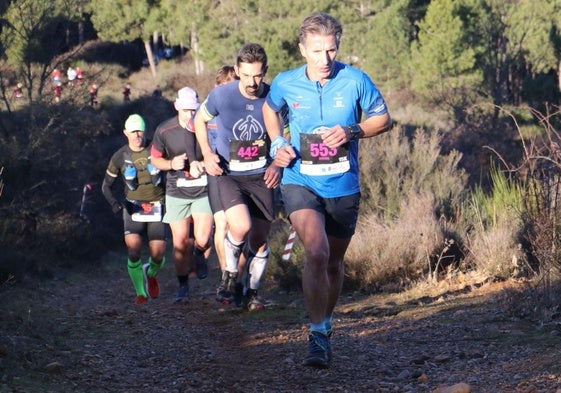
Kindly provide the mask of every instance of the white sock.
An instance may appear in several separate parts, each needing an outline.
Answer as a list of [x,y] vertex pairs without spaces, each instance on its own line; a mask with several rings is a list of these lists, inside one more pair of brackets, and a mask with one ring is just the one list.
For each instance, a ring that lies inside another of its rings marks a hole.
[[264,252],[260,253],[254,253],[254,251],[249,248],[249,253],[247,261],[249,275],[247,280],[249,288],[255,290],[259,289],[260,282],[263,275],[266,269],[268,261],[269,251],[268,247]]
[[241,253],[243,246],[245,242],[244,241],[237,243],[231,240],[231,236],[229,230],[225,237],[224,243],[225,245],[225,254],[226,270],[233,273],[238,273],[238,267],[239,257]]

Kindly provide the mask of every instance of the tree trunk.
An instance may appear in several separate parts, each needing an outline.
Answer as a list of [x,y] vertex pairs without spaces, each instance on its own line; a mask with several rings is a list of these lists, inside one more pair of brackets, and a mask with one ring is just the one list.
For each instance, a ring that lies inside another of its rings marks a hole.
[[[152,47],[157,56],[159,52],[159,33],[156,31],[154,31],[152,35]],[[159,60],[161,60],[160,58]]]
[[201,75],[203,71],[203,65],[201,61],[200,62],[199,54],[198,39],[196,26],[194,23],[191,35],[191,48],[193,52],[193,55],[195,67],[195,71],[196,75]]
[[157,77],[157,73],[155,64],[153,54],[149,40],[144,40],[144,44],[149,64],[153,77]]
[[80,4],[78,11],[78,19],[79,17],[78,24],[79,44],[80,45],[84,44],[85,34],[84,30],[85,30],[83,15],[83,10],[81,5]]
[[560,60],[558,67],[558,88],[560,92],[561,90],[561,62]]

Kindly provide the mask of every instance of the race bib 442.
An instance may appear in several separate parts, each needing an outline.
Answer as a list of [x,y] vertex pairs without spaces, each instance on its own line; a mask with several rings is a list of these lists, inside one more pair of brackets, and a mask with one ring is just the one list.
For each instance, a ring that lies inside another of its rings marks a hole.
[[250,141],[235,140],[230,142],[229,150],[230,156],[229,169],[233,171],[247,171],[264,167],[266,164],[266,158],[267,150],[265,140],[260,139],[258,140],[248,140]]

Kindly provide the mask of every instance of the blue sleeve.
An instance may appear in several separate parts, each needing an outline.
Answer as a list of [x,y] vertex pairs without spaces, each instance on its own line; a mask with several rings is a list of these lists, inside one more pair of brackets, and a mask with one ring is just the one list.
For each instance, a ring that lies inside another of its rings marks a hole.
[[388,112],[386,104],[384,99],[377,87],[366,73],[363,73],[362,84],[361,82],[360,89],[362,90],[360,93],[360,105],[364,113],[367,118],[374,116],[379,116],[384,114]]
[[283,90],[280,86],[280,79],[278,75],[274,79],[271,85],[270,90],[267,96],[266,101],[267,103],[274,111],[279,112],[286,106],[286,102],[283,96]]

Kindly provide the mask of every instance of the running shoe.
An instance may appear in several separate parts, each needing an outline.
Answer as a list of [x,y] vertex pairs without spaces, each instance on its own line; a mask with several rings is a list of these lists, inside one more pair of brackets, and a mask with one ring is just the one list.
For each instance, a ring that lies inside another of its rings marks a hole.
[[248,289],[246,294],[243,298],[244,309],[245,308],[249,310],[249,311],[253,311],[262,310],[265,308],[264,304],[261,302],[257,295],[257,290],[249,289]]
[[332,349],[331,340],[333,333],[332,329],[327,332],[327,357],[328,365],[331,365],[332,357]]
[[328,355],[327,352],[329,344],[329,337],[326,335],[316,331],[312,331],[309,337],[309,352],[307,356],[304,360],[302,364],[304,366],[312,367],[320,369],[324,369],[329,367]]
[[134,302],[135,305],[140,305],[146,303],[148,300],[148,298],[144,296],[140,295],[138,296],[137,296]]
[[180,285],[177,296],[175,297],[174,301],[177,303],[181,303],[185,301],[189,296],[189,288],[188,281],[187,283]]
[[208,275],[209,272],[208,263],[204,255],[204,252],[202,251],[197,247],[194,248],[193,254],[195,261],[196,266],[195,267],[196,274],[199,279],[205,279]]
[[231,290],[231,284],[235,281],[237,274],[228,272],[229,271],[223,271],[220,283],[216,291],[216,300],[221,303],[225,305],[231,304],[234,300],[234,295]]
[[234,300],[235,304],[237,307],[241,307],[243,303],[243,284],[239,282],[236,282],[234,292]]
[[156,277],[149,277],[148,272],[149,266],[150,268],[150,263],[145,263],[143,266],[143,270],[145,281],[146,291],[150,297],[154,299],[159,297],[160,291],[159,283]]

